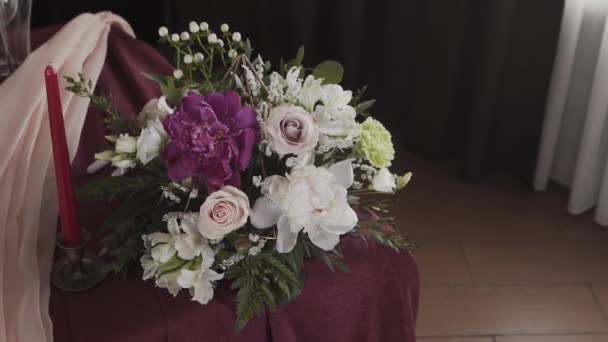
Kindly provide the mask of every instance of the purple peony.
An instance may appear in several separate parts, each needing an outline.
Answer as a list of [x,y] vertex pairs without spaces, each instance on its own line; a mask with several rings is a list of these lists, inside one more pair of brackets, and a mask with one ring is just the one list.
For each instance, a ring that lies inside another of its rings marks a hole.
[[240,172],[246,169],[251,159],[253,147],[257,140],[257,129],[256,113],[252,108],[247,106],[241,107],[241,98],[236,92],[213,92],[204,96],[191,91],[187,96],[182,99],[180,107],[175,113],[167,116],[162,122],[170,140],[163,153],[163,158],[167,161],[169,178],[174,181],[181,181],[191,176],[195,182],[205,182],[209,192],[215,191],[226,185],[240,187]]

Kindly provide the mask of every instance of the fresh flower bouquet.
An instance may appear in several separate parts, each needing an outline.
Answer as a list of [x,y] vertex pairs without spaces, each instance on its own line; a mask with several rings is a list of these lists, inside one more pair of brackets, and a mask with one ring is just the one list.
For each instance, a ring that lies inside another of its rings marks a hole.
[[106,219],[102,227],[108,230],[101,241],[100,254],[113,256],[107,271],[122,272],[135,260],[141,263],[144,279],[151,279],[174,295],[186,288],[194,300],[204,305],[212,299],[217,280],[228,279],[237,294],[237,331],[266,308],[289,302],[299,294],[304,285],[303,261],[307,258],[320,258],[332,269],[346,270],[340,249],[340,238],[346,234],[377,242],[398,250],[410,248],[411,244],[391,227],[393,220],[388,214],[390,198],[374,195],[391,194],[406,186],[412,175],[396,176],[388,170],[395,155],[391,135],[380,122],[370,117],[369,110],[374,100],[362,101],[364,89],[354,95],[340,86],[343,70],[339,63],[329,60],[309,69],[302,65],[304,49],[300,48],[296,56],[273,71],[270,64],[258,55],[253,60],[251,44],[223,23],[218,33],[212,32],[207,24],[191,22],[188,33],[170,34],[164,26],[159,29],[160,40],[175,49],[175,70],[172,75],[144,75],[159,83],[163,96],[149,101],[135,120],[129,121],[114,109],[111,98],[92,94],[92,85],[81,75],[77,78],[66,77],[71,92],[91,99],[91,105],[103,112],[112,148],[98,153],[88,170],[91,174],[110,164],[115,169],[111,177],[99,178],[79,190],[80,195],[103,200],[122,199],[121,204]]

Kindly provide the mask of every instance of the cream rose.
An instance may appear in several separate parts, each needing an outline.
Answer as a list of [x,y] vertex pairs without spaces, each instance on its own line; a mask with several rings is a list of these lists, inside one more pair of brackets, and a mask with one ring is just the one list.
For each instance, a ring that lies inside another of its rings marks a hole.
[[265,124],[266,131],[271,139],[271,149],[282,156],[288,154],[298,155],[312,151],[316,147],[319,137],[319,133],[318,128],[311,115],[301,107],[297,106],[280,106],[271,110],[269,117]]
[[221,189],[209,195],[201,207],[198,225],[199,232],[207,239],[221,239],[227,234],[242,227],[247,221],[250,213],[250,203],[248,197],[240,190],[232,186],[226,186]]

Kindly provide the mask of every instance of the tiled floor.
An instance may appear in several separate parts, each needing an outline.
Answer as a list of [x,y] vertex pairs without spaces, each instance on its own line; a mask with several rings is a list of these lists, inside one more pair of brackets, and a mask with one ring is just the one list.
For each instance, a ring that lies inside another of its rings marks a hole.
[[595,224],[590,213],[575,217],[566,213],[567,191],[557,186],[552,186],[548,192],[536,193],[527,190],[519,183],[506,177],[491,178],[481,184],[464,183],[457,179],[457,172],[444,166],[406,156],[395,164],[398,171],[413,170],[414,180],[400,195],[397,218],[403,231],[420,246],[416,253],[421,275],[421,299],[417,330],[420,342],[608,342],[608,229]]

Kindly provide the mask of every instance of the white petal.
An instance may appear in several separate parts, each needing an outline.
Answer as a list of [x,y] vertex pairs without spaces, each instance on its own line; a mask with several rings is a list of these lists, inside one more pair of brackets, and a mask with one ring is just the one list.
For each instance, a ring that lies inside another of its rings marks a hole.
[[316,229],[311,229],[307,231],[309,237],[312,243],[318,247],[326,251],[332,250],[339,242],[339,235],[331,233],[319,227]]
[[110,163],[110,161],[106,160],[96,160],[88,166],[86,170],[87,173],[89,174],[93,174],[100,170],[100,169],[104,167]]
[[335,176],[338,184],[342,185],[347,189],[351,187],[353,183],[354,179],[354,175],[352,165],[353,159],[347,159],[334,164],[329,167],[329,171]]
[[298,233],[294,233],[291,231],[289,223],[287,218],[284,214],[278,221],[278,230],[276,244],[277,251],[280,253],[289,253],[294,247],[297,241]]
[[259,197],[256,201],[253,207],[250,218],[253,226],[259,229],[264,229],[269,227],[277,223],[282,213],[282,209],[277,206],[273,205],[268,199],[264,197]]
[[355,211],[349,206],[346,204],[339,217],[332,218],[330,222],[322,222],[321,224],[324,229],[329,232],[340,235],[346,233],[350,231],[355,227],[358,222],[358,217]]

